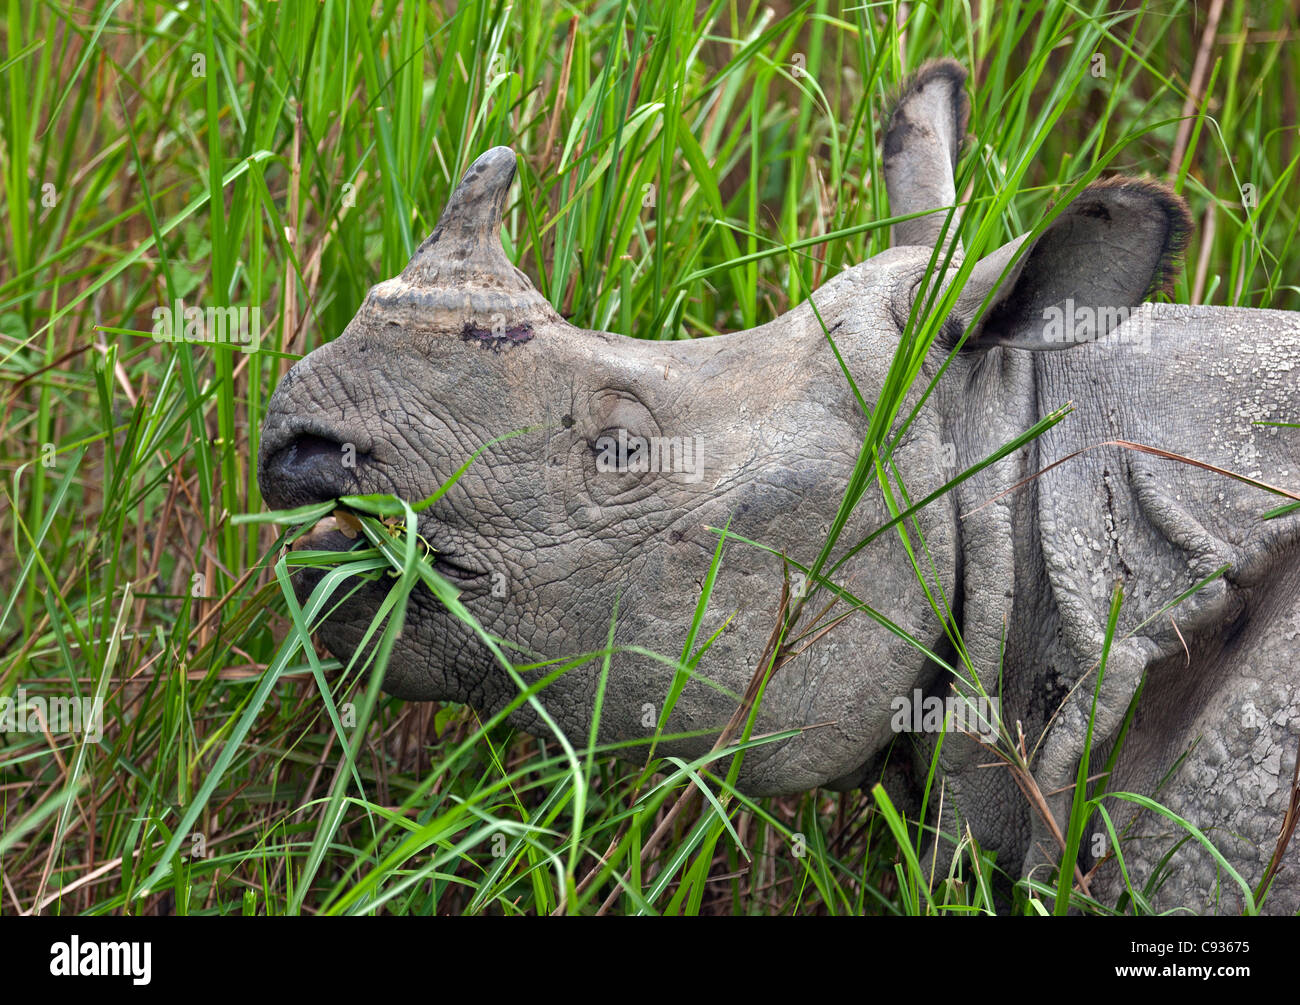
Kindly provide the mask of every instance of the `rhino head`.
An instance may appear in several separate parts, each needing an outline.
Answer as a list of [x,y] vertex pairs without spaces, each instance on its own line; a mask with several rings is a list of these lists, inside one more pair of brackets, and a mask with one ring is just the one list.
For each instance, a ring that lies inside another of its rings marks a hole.
[[[687,657],[697,656],[666,727],[686,736],[660,749],[690,757],[710,749],[763,659],[793,567],[814,563],[851,483],[876,471],[859,457],[895,356],[919,315],[918,293],[947,286],[965,260],[956,232],[954,171],[968,121],[962,68],[943,61],[923,68],[901,89],[883,145],[894,247],[835,276],[801,305],[756,329],[692,340],[653,341],[575,327],[562,318],[505,255],[498,238],[516,159],[504,146],[487,151],[468,170],[433,231],[400,276],[375,285],[342,335],[298,361],[273,394],[260,443],[259,483],[267,504],[281,509],[366,492],[423,500],[488,443],[451,490],[421,514],[420,533],[436,550],[436,570],[456,585],[469,612],[525,662],[603,650],[613,623],[615,647],[599,724],[602,741],[649,739],[665,706],[723,528],[764,548],[728,537],[702,622]],[[855,784],[890,747],[898,697],[947,689],[959,628],[969,663],[995,694],[1021,515],[1013,497],[958,518],[1033,469],[1031,452],[1021,449],[843,560],[833,578],[840,597],[824,590],[805,607],[784,662],[762,694],[757,731],[801,730],[747,752],[738,784],[755,795]],[[1030,427],[1049,407],[1034,396],[1034,351],[1072,347],[1045,334],[1044,316],[1054,304],[1133,307],[1162,284],[1188,230],[1182,202],[1156,184],[1119,180],[1086,189],[1033,239],[1020,238],[973,264],[891,426],[887,492],[872,485],[849,516],[827,568],[896,514]],[[420,588],[387,668],[384,689],[400,698],[456,700],[491,712],[516,697],[517,687],[467,626]],[[586,737],[602,669],[596,659],[551,682],[539,696],[551,719],[570,736]],[[320,628],[321,640],[341,659],[353,655],[385,592],[378,585],[361,589]],[[327,520],[310,537],[316,547],[345,549],[355,545]],[[513,715],[525,730],[545,728],[527,704]],[[318,578],[305,570],[295,578],[304,596]]]

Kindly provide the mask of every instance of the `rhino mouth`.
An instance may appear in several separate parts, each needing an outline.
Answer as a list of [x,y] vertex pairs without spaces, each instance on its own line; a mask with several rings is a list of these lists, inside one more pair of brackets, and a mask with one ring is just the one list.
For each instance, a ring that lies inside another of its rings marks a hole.
[[313,524],[291,544],[290,548],[295,551],[314,550],[347,552],[359,545],[360,535],[351,529],[346,532],[336,513],[323,517]]
[[[329,502],[332,511],[301,532],[292,543],[292,549],[346,553],[368,545],[359,514],[340,501],[350,493],[372,492],[376,477],[361,477],[365,468],[376,466],[372,440],[357,429],[335,429],[316,419],[290,422],[263,440],[264,462],[257,475],[266,502],[276,510]],[[436,572],[464,589],[488,578],[488,571],[474,556],[474,535],[457,532],[426,509],[419,513],[417,531],[423,550]],[[343,467],[338,458],[354,447],[353,463]],[[306,580],[319,579],[306,574],[320,566],[300,566]]]
[[[368,543],[357,514],[347,507],[340,504],[336,509],[313,524],[292,543],[291,550],[298,551],[309,550],[345,553],[366,547]],[[427,556],[435,572],[465,588],[487,579],[488,573],[478,567],[464,551],[447,542],[440,524],[424,515],[420,519],[417,532],[427,548]]]

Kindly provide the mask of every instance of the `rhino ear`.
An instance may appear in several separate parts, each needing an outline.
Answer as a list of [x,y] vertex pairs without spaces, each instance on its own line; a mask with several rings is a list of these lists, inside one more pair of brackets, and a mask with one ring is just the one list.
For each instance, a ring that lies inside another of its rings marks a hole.
[[1180,197],[1159,183],[1117,177],[1086,188],[1037,239],[1029,243],[1023,235],[976,263],[953,312],[964,327],[970,324],[990,290],[994,292],[988,308],[975,323],[966,346],[978,349],[996,345],[1033,350],[1063,349],[1105,336],[1128,317],[1128,312],[1157,291],[1170,292],[1192,228],[1190,213]]
[[[953,60],[939,60],[925,64],[901,86],[894,101],[883,143],[883,166],[891,216],[927,214],[894,224],[891,233],[891,244],[936,247],[948,218],[945,210],[956,202],[954,175],[969,119],[970,103],[964,89],[966,70]],[[955,234],[958,215],[954,208],[950,232]]]

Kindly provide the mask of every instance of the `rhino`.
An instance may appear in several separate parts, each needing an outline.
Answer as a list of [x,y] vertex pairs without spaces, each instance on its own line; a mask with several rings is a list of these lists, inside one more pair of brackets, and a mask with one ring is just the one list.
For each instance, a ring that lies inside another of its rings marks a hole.
[[[954,179],[970,116],[963,68],[943,60],[923,67],[900,86],[882,141],[892,247],[832,278],[799,305],[753,330],[662,342],[579,328],[567,322],[506,257],[499,235],[517,160],[507,147],[491,148],[474,162],[400,276],[375,284],[343,333],[297,361],[272,395],[261,436],[257,477],[266,504],[283,509],[371,492],[424,500],[483,448],[456,483],[418,518],[435,565],[484,629],[520,653],[547,659],[602,651],[615,642],[598,725],[600,741],[648,741],[672,687],[702,592],[711,589],[694,648],[708,647],[682,686],[658,750],[688,759],[710,753],[765,659],[781,611],[802,639],[767,676],[753,735],[777,737],[745,751],[735,784],[752,797],[882,782],[894,801],[914,814],[936,748],[942,789],[927,801],[938,869],[963,834],[995,853],[1007,876],[1049,879],[1085,749],[1090,786],[1150,796],[1208,837],[1249,885],[1258,884],[1281,846],[1300,728],[1300,514],[1264,515],[1300,484],[1300,373],[1300,314],[1146,301],[1170,286],[1192,226],[1183,200],[1158,182],[1119,177],[1091,184],[1029,233],[972,262],[956,237],[960,211]],[[413,593],[382,687],[401,699],[457,701],[493,713],[519,691],[477,634],[422,588]],[[1119,798],[1109,803],[1129,879],[1155,909],[1239,912],[1248,896],[1203,846],[1183,825]],[[937,303],[946,312],[890,427],[889,484],[862,492],[801,605],[797,579],[812,568],[860,464],[877,399],[901,343]],[[570,670],[511,715],[523,730],[586,740],[602,675],[598,658]],[[366,584],[318,628],[323,645],[343,660],[354,655],[386,589]],[[991,755],[990,736],[910,714],[957,693],[1022,749],[1026,774]],[[1113,906],[1125,887],[1108,835],[1095,815],[1076,862],[1090,893]],[[1294,848],[1264,902],[1279,913],[1300,909]],[[330,517],[303,538],[316,548],[347,550],[358,542]],[[1047,416],[1049,429],[978,467]],[[294,579],[304,598],[322,575],[305,568]],[[1106,633],[1117,586],[1121,599],[1109,647]],[[910,501],[929,500],[881,533]]]

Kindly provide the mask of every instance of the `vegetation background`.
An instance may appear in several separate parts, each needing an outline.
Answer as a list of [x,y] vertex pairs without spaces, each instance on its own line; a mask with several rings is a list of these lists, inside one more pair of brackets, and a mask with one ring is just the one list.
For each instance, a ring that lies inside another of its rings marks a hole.
[[[0,733],[0,912],[165,914],[396,913],[910,913],[1061,909],[1056,887],[1020,885],[1009,904],[990,897],[994,860],[966,844],[950,878],[916,865],[925,834],[868,792],[709,802],[651,839],[689,780],[676,764],[586,757],[579,773],[550,745],[461,707],[389,700],[312,648],[283,598],[278,527],[234,520],[262,509],[255,478],[258,432],[269,394],[293,360],[340,333],[371,284],[400,271],[471,159],[496,143],[516,149],[521,171],[504,229],[509,253],[573,323],[649,339],[692,338],[754,326],[788,309],[831,276],[888,246],[879,139],[889,90],[927,59],[950,55],[971,69],[972,124],[962,178],[970,230],[996,210],[990,247],[1028,230],[1070,184],[1111,171],[1168,179],[1189,202],[1197,225],[1175,301],[1300,309],[1296,190],[1300,13],[1294,3],[1083,2],[807,3],[469,2],[458,4],[299,0],[266,3],[8,0],[0,32],[0,533],[0,695],[102,696],[107,713],[104,737]],[[261,352],[154,341],[152,311],[174,303],[261,308]],[[1094,912],[1143,909],[1141,895],[1122,905],[1075,902]]]

